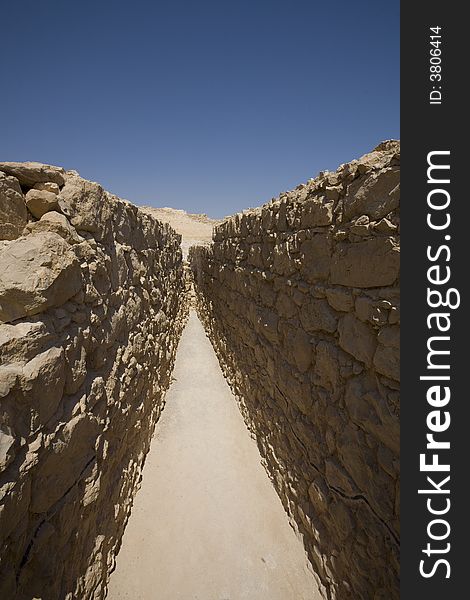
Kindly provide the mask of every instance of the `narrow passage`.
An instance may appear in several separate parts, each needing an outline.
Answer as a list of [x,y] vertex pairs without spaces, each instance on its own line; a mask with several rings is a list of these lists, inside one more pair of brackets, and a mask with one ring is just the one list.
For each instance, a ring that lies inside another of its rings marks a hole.
[[142,486],[136,497],[117,560],[116,569],[111,576],[108,600],[315,600],[321,598],[309,568],[302,544],[291,528],[279,499],[261,464],[256,443],[251,439],[230,389],[224,378],[212,347],[196,314],[192,312],[179,346],[174,374],[175,379],[167,395],[167,404],[160,420],[144,467]]

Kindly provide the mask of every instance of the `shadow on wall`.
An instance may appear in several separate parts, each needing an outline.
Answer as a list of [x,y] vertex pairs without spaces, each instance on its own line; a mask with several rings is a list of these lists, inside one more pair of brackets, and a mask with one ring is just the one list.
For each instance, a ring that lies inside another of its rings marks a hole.
[[305,547],[329,599],[393,600],[399,598],[399,205],[400,143],[389,140],[358,160],[342,166],[334,173],[325,173],[259,209],[231,217],[215,228],[212,247],[189,250],[200,314],[226,375],[239,399],[246,422],[254,434],[282,502],[303,535]]

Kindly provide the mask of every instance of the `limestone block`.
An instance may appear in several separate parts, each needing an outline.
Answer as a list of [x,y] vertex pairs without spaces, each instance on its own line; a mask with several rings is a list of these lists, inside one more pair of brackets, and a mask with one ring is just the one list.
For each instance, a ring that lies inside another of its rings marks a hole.
[[301,214],[300,217],[300,226],[302,229],[329,225],[332,223],[333,217],[333,208],[334,204],[333,201],[328,201],[323,197],[317,197],[313,198],[309,198],[300,205]]
[[35,513],[43,513],[53,506],[79,479],[83,475],[85,467],[92,461],[95,455],[95,446],[99,431],[98,422],[88,415],[81,414],[75,417],[67,423],[57,437],[55,442],[46,456],[39,464],[33,478],[32,491],[31,511]]
[[313,238],[303,242],[300,249],[301,253],[301,274],[308,282],[320,280],[328,278],[330,273],[331,255],[331,241],[328,234],[317,233]]
[[383,327],[378,334],[378,340],[379,344],[374,357],[374,365],[378,372],[396,381],[400,381],[400,328],[396,325]]
[[335,345],[325,340],[321,340],[316,347],[314,365],[314,372],[317,378],[314,382],[336,395],[341,388],[341,381],[339,359],[338,350]]
[[372,365],[372,361],[377,345],[377,341],[373,331],[369,326],[359,320],[350,313],[341,318],[338,325],[339,337],[339,345],[347,352],[370,367]]
[[0,171],[0,240],[13,240],[20,236],[23,229],[27,222],[27,212],[24,197],[20,186],[16,178],[6,175]]
[[281,291],[278,296],[276,303],[276,313],[281,317],[286,318],[290,318],[296,316],[298,312],[297,306],[293,300],[292,297]]
[[63,168],[34,162],[0,162],[0,170],[17,178],[21,185],[32,187],[37,183],[52,182],[60,186],[64,184],[65,180],[65,172]]
[[399,276],[400,258],[399,247],[392,238],[381,238],[370,239],[356,243],[341,243],[337,244],[332,260],[331,269],[331,279],[332,283],[350,287],[365,288],[381,287],[394,284]]
[[304,372],[308,370],[312,361],[312,347],[310,343],[310,337],[305,332],[299,329],[290,338],[289,336],[287,343],[290,345],[296,365],[300,372]]
[[28,223],[25,229],[25,234],[31,233],[48,232],[53,232],[60,236],[70,244],[77,244],[84,240],[82,239],[71,225],[66,217],[55,210],[51,210],[50,212],[46,212],[38,221]]
[[53,347],[37,355],[31,360],[24,365],[22,374],[21,385],[25,400],[32,410],[38,414],[39,423],[45,424],[55,412],[62,398],[65,381],[65,367],[64,352],[62,348]]
[[58,202],[61,212],[67,216],[74,227],[79,231],[89,232],[98,240],[102,240],[110,231],[112,220],[112,214],[111,203],[103,189],[99,184],[87,181],[77,176],[70,176],[58,196]]
[[50,211],[56,211],[58,208],[57,196],[55,193],[44,190],[32,189],[26,193],[26,206],[33,216],[39,219],[45,214]]
[[354,306],[354,301],[351,293],[349,289],[341,288],[331,288],[326,290],[326,297],[330,306],[336,310],[344,312],[349,312],[353,310]]
[[400,356],[398,348],[388,347],[379,344],[374,356],[373,363],[378,372],[396,381],[400,381]]
[[32,235],[12,241],[9,245],[0,250],[0,321],[9,322],[24,316],[37,314],[50,307],[57,306],[65,302],[80,290],[82,282],[79,264],[69,246],[60,236],[51,232]]
[[346,406],[354,422],[357,423],[367,431],[374,435],[374,437],[394,452],[398,457],[399,451],[399,421],[392,413],[386,401],[378,388],[375,378],[369,374],[362,374],[347,381],[344,398]]
[[276,314],[270,310],[264,309],[258,307],[256,310],[256,321],[257,331],[266,337],[269,341],[273,343],[277,343],[279,339],[278,332],[278,318]]
[[400,195],[399,192],[400,170],[396,167],[390,167],[377,172],[373,172],[368,176],[352,183],[348,188],[348,192],[344,200],[344,209],[346,218],[351,219],[356,216],[367,215],[372,220],[379,220],[385,217],[392,211],[398,208]]
[[302,304],[300,312],[300,319],[303,329],[308,332],[325,331],[331,333],[336,332],[338,318],[336,313],[329,305],[326,300],[320,299],[310,298]]

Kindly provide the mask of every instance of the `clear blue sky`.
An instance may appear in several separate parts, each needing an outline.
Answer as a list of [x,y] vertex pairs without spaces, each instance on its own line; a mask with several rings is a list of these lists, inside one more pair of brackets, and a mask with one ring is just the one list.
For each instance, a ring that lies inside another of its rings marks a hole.
[[100,182],[105,188],[136,203],[175,207],[218,217],[261,204],[317,174],[363,154],[384,139],[399,137],[399,0],[314,1],[242,0],[235,2],[203,0],[103,1],[27,0],[3,5],[0,44],[2,71],[0,160],[36,160],[78,170],[83,177]]

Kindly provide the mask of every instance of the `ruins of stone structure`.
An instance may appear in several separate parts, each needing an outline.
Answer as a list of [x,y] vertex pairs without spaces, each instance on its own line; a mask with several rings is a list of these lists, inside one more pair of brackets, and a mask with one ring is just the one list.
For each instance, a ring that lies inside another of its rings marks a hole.
[[310,559],[331,599],[382,600],[398,599],[399,547],[399,142],[385,142],[369,154],[300,186],[260,208],[230,218],[215,228],[212,248],[191,248],[190,253],[199,311],[227,377],[238,397],[245,420],[255,436],[279,496],[302,534]]
[[163,407],[163,394],[168,387],[178,340],[186,318],[186,281],[184,277],[179,237],[171,228],[74,173],[43,165],[0,163],[0,291],[0,598],[26,600],[33,598],[101,598],[122,537],[156,421]]
[[[0,163],[0,597],[24,600],[34,598],[101,599],[122,537],[155,425],[163,407],[178,342],[189,309],[189,286],[180,246],[180,236],[152,216],[72,172],[38,163]],[[303,537],[305,548],[329,600],[391,600],[399,597],[399,142],[384,142],[369,154],[300,186],[258,209],[231,217],[215,227],[212,245],[189,250],[198,311],[238,401],[246,422],[257,440],[268,472],[287,512]]]

